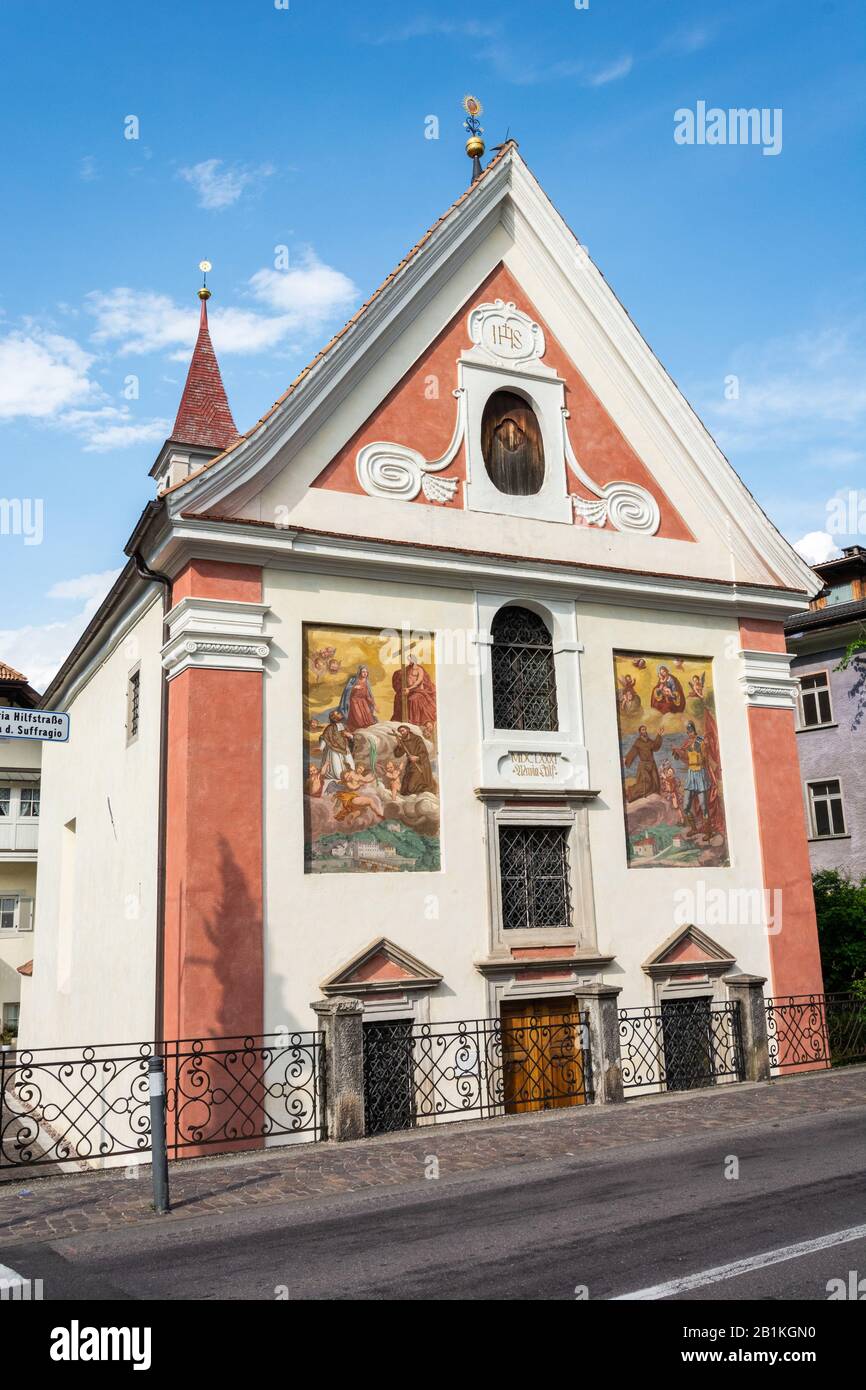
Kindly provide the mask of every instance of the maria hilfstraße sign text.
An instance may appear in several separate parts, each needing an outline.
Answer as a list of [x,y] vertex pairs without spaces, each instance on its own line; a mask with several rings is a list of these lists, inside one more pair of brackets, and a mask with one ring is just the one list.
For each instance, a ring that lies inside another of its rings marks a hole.
[[45,741],[66,742],[69,737],[69,715],[65,713],[43,710],[22,709],[11,707],[0,706],[0,738],[27,738]]

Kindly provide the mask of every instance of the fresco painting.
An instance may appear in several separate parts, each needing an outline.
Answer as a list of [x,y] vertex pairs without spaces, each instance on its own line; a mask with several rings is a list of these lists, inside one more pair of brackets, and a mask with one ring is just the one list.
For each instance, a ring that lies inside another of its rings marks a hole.
[[614,668],[628,860],[630,867],[663,867],[726,866],[729,862],[718,732],[715,713],[712,665],[709,659],[632,653],[615,653]]
[[427,633],[400,633],[352,628],[307,626],[304,630],[304,795],[306,872],[322,873],[436,871],[440,868],[437,696],[433,637]]

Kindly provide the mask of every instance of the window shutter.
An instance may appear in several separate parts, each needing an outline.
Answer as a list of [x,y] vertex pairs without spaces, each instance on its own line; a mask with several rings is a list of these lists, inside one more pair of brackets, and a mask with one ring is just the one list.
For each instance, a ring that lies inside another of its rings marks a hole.
[[524,399],[511,392],[501,390],[494,393],[486,403],[482,418],[481,433],[482,454],[488,474],[495,487],[502,493],[515,496],[528,496],[537,494],[543,486],[545,473],[543,442],[539,422],[531,405]]
[[32,931],[33,927],[34,901],[32,898],[25,898],[23,897],[19,899],[18,908],[18,931]]

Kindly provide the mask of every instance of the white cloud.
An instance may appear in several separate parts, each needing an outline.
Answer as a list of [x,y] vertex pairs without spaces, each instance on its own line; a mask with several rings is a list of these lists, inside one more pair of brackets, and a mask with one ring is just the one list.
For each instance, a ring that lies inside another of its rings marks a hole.
[[220,210],[231,206],[239,200],[245,188],[259,184],[274,173],[273,166],[266,164],[256,168],[241,166],[226,166],[221,159],[212,158],[179,170],[180,177],[190,183],[197,193],[199,206],[208,210]]
[[311,248],[306,248],[298,266],[291,265],[284,271],[261,269],[252,276],[249,283],[254,297],[269,308],[293,316],[299,321],[308,321],[317,326],[339,309],[343,310],[353,303],[357,293],[355,286],[345,274],[321,262]]
[[398,29],[388,30],[366,39],[367,42],[376,46],[380,45],[404,42],[421,38],[434,37],[465,39],[476,39],[494,36],[500,30],[498,25],[485,24],[476,20],[456,21],[439,21],[421,18],[412,21]]
[[96,598],[100,602],[119,574],[119,570],[113,569],[106,571],[81,575],[71,579],[58,581],[48,591],[46,597],[53,599],[68,600],[84,599],[88,600]]
[[808,533],[793,543],[794,549],[812,566],[823,563],[838,556],[840,551],[834,539],[827,531],[814,531]]
[[79,170],[79,176],[82,181],[89,182],[97,180],[99,176],[95,158],[92,154],[82,157]]
[[49,592],[48,597],[63,600],[85,601],[68,618],[40,625],[28,625],[15,629],[0,630],[0,651],[6,661],[26,675],[33,686],[41,692],[45,689],[96,611],[120,571],[111,569],[100,574],[85,575],[56,583]]
[[[216,352],[250,354],[274,348],[294,332],[306,336],[318,332],[333,315],[345,312],[357,299],[357,289],[346,275],[320,261],[313,250],[307,247],[297,263],[285,271],[264,268],[255,273],[249,281],[249,294],[265,308],[276,312],[269,314],[234,306],[213,309],[209,314],[209,325]],[[178,306],[165,294],[119,287],[106,292],[96,291],[87,295],[87,308],[96,321],[92,339],[99,344],[116,344],[120,355],[168,350],[174,360],[187,361],[197,334],[198,310]]]
[[128,407],[104,406],[94,410],[82,410],[67,412],[57,420],[58,425],[79,433],[84,441],[83,447],[85,452],[107,452],[146,442],[162,442],[168,435],[172,422],[164,418],[136,421]]
[[714,36],[714,30],[710,27],[699,24],[677,28],[663,40],[659,47],[659,53],[672,53],[676,55],[687,55],[701,50],[711,42]]
[[178,307],[167,295],[149,291],[137,291],[127,287],[118,287],[107,292],[93,291],[86,296],[85,306],[97,321],[92,340],[98,344],[120,343],[120,354],[138,353],[142,354],[173,347],[180,343],[192,347],[197,332],[198,312],[195,307]]
[[633,59],[630,54],[625,56],[599,70],[588,78],[588,84],[593,87],[598,87],[626,76],[631,72],[633,65]]
[[98,397],[99,389],[87,373],[94,359],[72,339],[31,327],[26,331],[13,331],[0,340],[0,419],[10,419],[21,416],[37,419],[49,419],[65,408]]
[[866,344],[861,323],[851,323],[804,331],[787,338],[742,348],[732,361],[730,375],[736,382],[737,399],[722,399],[721,381],[711,396],[705,389],[696,394],[704,399],[700,410],[724,450],[776,450],[780,447],[794,447],[810,454],[825,453],[833,466],[841,466],[843,457],[859,454],[862,430],[866,422]]

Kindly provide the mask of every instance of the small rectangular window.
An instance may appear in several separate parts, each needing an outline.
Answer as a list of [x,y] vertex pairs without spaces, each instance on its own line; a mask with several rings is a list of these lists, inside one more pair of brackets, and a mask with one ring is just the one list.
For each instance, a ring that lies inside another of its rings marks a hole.
[[0,930],[15,931],[18,901],[17,897],[9,896],[4,897],[0,897]]
[[21,788],[20,795],[19,815],[23,818],[38,818],[40,813],[40,788]]
[[502,825],[499,832],[499,860],[502,906],[502,925],[505,930],[548,929],[565,929],[571,926],[570,876],[567,827],[523,827]]
[[800,677],[801,722],[803,727],[814,727],[830,723],[832,719],[832,713],[829,684],[827,672],[819,672]]
[[11,806],[11,790],[8,786],[0,789],[0,818],[9,817]]
[[136,668],[129,676],[127,694],[127,740],[130,741],[137,737],[139,725],[140,689],[140,669]]
[[840,781],[835,779],[807,784],[814,837],[820,838],[844,835],[846,831]]
[[5,1002],[2,1007],[2,1024],[4,1032],[16,1036],[18,1032],[20,1007],[19,1002]]

